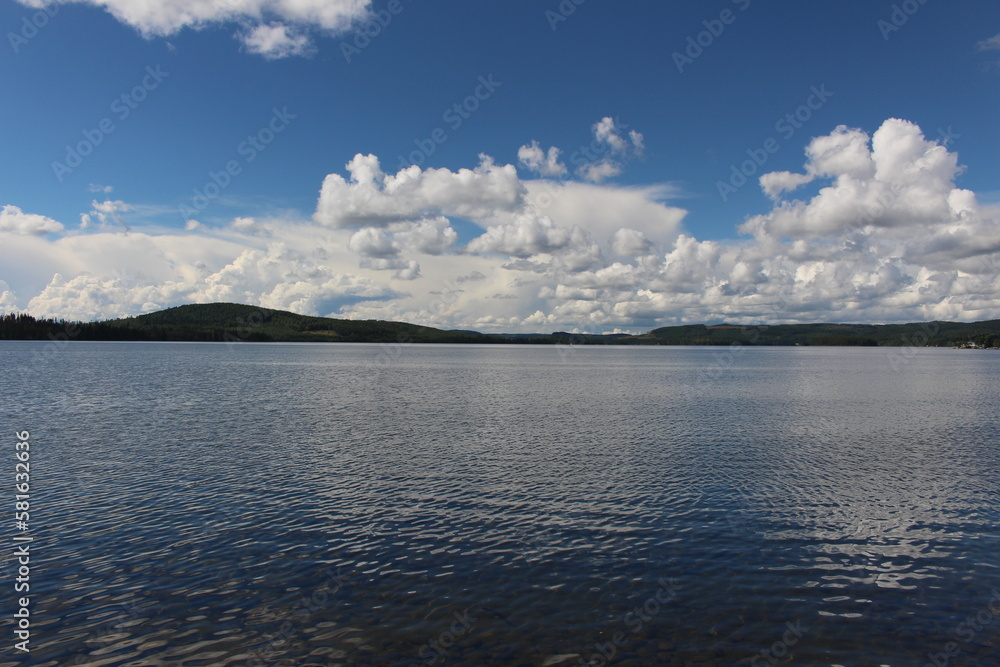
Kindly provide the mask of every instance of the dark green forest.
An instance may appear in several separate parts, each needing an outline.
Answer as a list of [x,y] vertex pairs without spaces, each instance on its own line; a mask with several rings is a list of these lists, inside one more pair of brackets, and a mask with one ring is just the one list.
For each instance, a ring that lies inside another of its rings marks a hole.
[[410,324],[369,320],[346,320],[303,316],[288,312],[230,303],[183,305],[141,316],[87,323],[34,318],[27,315],[7,315],[0,319],[0,339],[47,339],[54,335],[62,335],[77,340],[249,342],[405,342],[442,343],[482,342],[483,335],[461,332],[450,332]]
[[217,342],[363,342],[386,343],[470,343],[666,345],[883,346],[923,346],[1000,348],[1000,320],[971,323],[940,322],[876,325],[848,324],[798,324],[745,326],[724,324],[712,325],[688,325],[661,327],[640,335],[599,335],[558,332],[546,334],[486,334],[470,331],[450,331],[404,323],[373,320],[349,320],[305,316],[283,311],[231,303],[215,303],[180,306],[140,316],[96,322],[77,322],[49,319],[38,319],[26,314],[8,314],[0,317],[0,340],[194,341]]
[[939,322],[873,325],[855,324],[790,324],[766,326],[704,325],[675,326],[656,329],[644,335],[633,337],[637,341],[670,345],[729,345],[737,342],[746,345],[860,346],[932,346],[957,347],[973,342],[982,347],[1000,347],[1000,319],[973,323]]

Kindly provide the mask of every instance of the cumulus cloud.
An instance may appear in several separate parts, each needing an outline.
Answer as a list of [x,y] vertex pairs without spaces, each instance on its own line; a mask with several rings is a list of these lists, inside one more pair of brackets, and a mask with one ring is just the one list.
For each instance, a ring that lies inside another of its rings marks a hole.
[[[508,268],[546,275],[536,296],[549,302],[523,321],[552,324],[571,321],[586,329],[616,324],[660,324],[724,319],[737,322],[838,321],[888,321],[930,319],[983,319],[995,316],[1000,304],[1000,218],[997,208],[979,206],[974,194],[953,184],[961,170],[956,156],[936,141],[928,140],[915,124],[890,118],[870,137],[861,130],[842,127],[809,142],[803,173],[780,172],[763,176],[760,184],[776,201],[770,212],[749,218],[739,229],[755,237],[749,242],[701,241],[684,233],[674,237],[663,254],[647,254],[654,246],[643,232],[602,210],[601,220],[614,219],[610,250],[623,259],[572,272],[564,266],[540,265],[537,256],[506,263]],[[526,234],[504,237],[494,234],[484,238],[506,251],[540,249],[520,240],[540,238]],[[818,195],[808,200],[782,201],[783,194],[813,181],[825,182]],[[529,184],[529,200],[544,193],[554,206],[582,203],[580,196],[564,198],[549,185],[534,192]],[[566,184],[569,188],[594,187],[580,184]]]
[[643,135],[635,130],[629,131],[627,135],[622,134],[622,129],[612,117],[604,117],[592,126],[594,141],[587,156],[589,160],[577,168],[577,174],[586,180],[598,183],[621,174],[626,160],[631,157],[641,155],[645,147]]
[[[681,226],[687,212],[668,203],[675,193],[669,185],[630,187],[565,178],[519,179],[514,167],[482,157],[478,166],[460,170],[410,168],[386,175],[374,155],[357,155],[347,166],[347,174],[326,177],[313,220],[265,220],[269,236],[261,235],[261,220],[240,217],[227,226],[148,231],[141,227],[141,211],[131,211],[132,234],[115,234],[127,203],[94,201],[88,233],[44,234],[63,230],[58,222],[39,216],[27,225],[19,208],[6,207],[2,216],[0,308],[71,318],[111,317],[191,302],[236,301],[310,314],[407,321],[439,327],[493,331],[578,331],[645,330],[671,323],[727,321],[742,324],[765,322],[968,320],[995,318],[1000,310],[1000,207],[982,205],[974,193],[955,184],[962,170],[956,155],[908,121],[890,118],[872,132],[842,126],[807,142],[799,170],[763,174],[760,187],[774,200],[763,212],[734,223],[745,236],[734,241],[702,240]],[[632,156],[643,143],[615,124],[599,130],[610,152],[623,145]],[[447,216],[459,216],[480,226],[484,232],[462,245]]]
[[593,125],[593,132],[596,140],[607,144],[612,152],[617,153],[624,153],[628,148],[628,143],[625,138],[621,135],[616,125],[616,121],[610,117],[604,117]]
[[[354,232],[347,244],[350,250],[360,256],[359,268],[377,271],[393,271],[393,279],[411,281],[421,277],[419,261],[402,257],[401,252],[404,248],[415,250],[420,241],[407,247],[407,241],[411,240],[404,232],[397,235],[391,234],[380,228],[368,227]],[[423,229],[409,230],[419,236]]]
[[[252,217],[237,217],[231,222],[230,227],[234,230],[247,234],[265,236],[271,236],[273,233],[271,229],[259,221]],[[198,228],[201,224],[193,220],[189,220],[186,229],[190,231]],[[191,226],[192,222],[197,224]]]
[[480,156],[480,163],[475,169],[461,169],[456,172],[445,169],[422,169],[415,164],[392,175],[383,173],[377,156],[357,154],[346,166],[350,176],[348,180],[337,174],[330,174],[324,179],[314,221],[333,227],[385,226],[394,223],[450,215],[471,219],[486,218],[498,211],[514,211],[521,205],[524,189],[512,165],[497,166],[489,156]]
[[237,302],[316,315],[345,315],[329,304],[339,302],[358,303],[398,296],[394,291],[364,271],[348,271],[347,252],[337,252],[340,242],[319,236],[316,230],[305,225],[286,225],[282,230],[282,242],[259,240],[267,245],[253,245],[258,239],[233,231],[204,232],[195,244],[187,234],[146,234],[138,231],[125,235],[103,232],[59,238],[45,246],[20,244],[8,249],[0,245],[3,263],[29,252],[34,265],[42,261],[49,272],[45,282],[16,304],[37,316],[87,320],[111,318],[138,314],[185,303]]
[[784,192],[793,191],[801,186],[812,182],[819,177],[830,177],[843,176],[861,180],[869,178],[874,174],[875,166],[869,146],[870,138],[865,132],[840,125],[829,135],[814,138],[806,148],[807,161],[805,174],[798,174],[786,171],[773,172],[765,174],[760,178],[761,187],[768,196],[775,200],[779,200]]
[[761,185],[768,194],[778,199],[785,190],[819,178],[829,179],[833,181],[808,202],[800,200],[782,201],[769,213],[753,217],[741,226],[741,231],[759,236],[766,235],[795,238],[806,238],[860,230],[869,226],[889,228],[940,226],[977,207],[972,193],[955,188],[954,179],[960,172],[956,155],[935,141],[926,139],[918,126],[905,120],[889,119],[870,137],[862,131],[841,126],[829,135],[813,139],[807,148],[806,174],[801,175],[782,172],[761,176]]
[[297,32],[288,25],[272,23],[254,26],[248,30],[237,33],[250,53],[261,55],[270,60],[303,55],[310,53],[312,46],[309,36]]
[[561,150],[555,147],[550,147],[546,153],[535,140],[531,144],[522,146],[518,151],[519,162],[528,169],[544,177],[562,177],[568,173],[567,167],[559,160]]
[[[806,168],[811,176],[821,176],[834,177],[843,175],[858,179],[870,178],[874,173],[876,166],[868,146],[870,137],[860,129],[852,129],[845,126],[839,126],[829,135],[814,138],[806,148],[807,161]],[[893,127],[908,125],[901,122],[889,121],[882,126],[890,133]]]
[[794,190],[812,181],[814,177],[809,174],[798,174],[786,171],[773,172],[762,175],[759,180],[761,186],[767,196],[776,201],[780,199],[783,193]]
[[647,237],[640,231],[634,229],[624,228],[620,228],[615,233],[612,239],[612,249],[615,254],[621,256],[634,256],[645,255],[649,253],[653,246]]
[[[603,117],[591,127],[593,140],[572,153],[571,160],[577,167],[575,172],[578,177],[593,183],[600,183],[621,174],[628,160],[634,157],[641,156],[645,149],[644,135],[636,130],[628,130],[612,117]],[[522,145],[518,151],[518,162],[528,170],[545,178],[560,178],[568,175],[568,167],[560,161],[561,149],[552,146],[546,152],[534,139],[530,144]]]
[[674,194],[674,189],[665,185],[640,187],[614,187],[570,181],[559,183],[533,181],[526,183],[527,193],[526,201],[538,214],[548,217],[561,226],[578,225],[605,249],[609,249],[617,232],[622,228],[632,229],[642,233],[654,244],[665,248],[671,245],[677,234],[687,211],[664,203]]
[[[213,25],[234,23],[242,28],[237,34],[249,52],[273,59],[310,53],[312,46],[310,31],[332,34],[344,31],[369,16],[371,0],[59,0],[62,4],[75,3],[103,8],[121,22],[134,28],[147,37],[172,35],[186,28],[198,29]],[[26,6],[40,8],[54,3],[50,0],[17,0]]]
[[451,226],[448,219],[440,216],[435,218],[423,220],[413,223],[404,223],[393,226],[394,233],[393,238],[400,246],[408,251],[429,255],[440,255],[454,248],[459,236]]
[[16,295],[10,289],[8,284],[0,279],[0,313],[14,312],[18,310]]
[[622,174],[622,166],[618,163],[609,159],[604,159],[597,162],[589,163],[582,165],[578,168],[577,172],[584,180],[599,183]]
[[524,214],[516,216],[511,223],[489,227],[485,234],[471,241],[467,246],[467,251],[475,253],[497,253],[519,258],[527,258],[534,255],[555,253],[574,245],[589,244],[589,240],[579,227],[566,228],[557,226],[549,218]]
[[421,276],[419,263],[415,260],[407,260],[391,257],[363,257],[359,265],[360,268],[376,271],[393,271],[393,279],[409,281],[415,280]]
[[7,232],[26,235],[40,235],[59,232],[64,229],[63,225],[57,221],[42,215],[25,213],[18,206],[6,205],[0,210],[0,232]]
[[306,254],[289,246],[286,242],[272,242],[264,249],[248,249],[218,270],[207,269],[193,295],[196,302],[232,301],[311,314],[328,314],[319,308],[321,303],[336,297],[349,296],[379,297],[389,292],[369,278],[341,273],[328,263],[315,261],[315,253]]
[[403,254],[440,255],[453,248],[458,236],[446,218],[440,217],[435,219],[423,220],[413,223],[396,223],[387,228],[373,227],[364,227],[354,232],[347,243],[348,249],[360,257],[359,267],[379,271],[394,271],[393,278],[401,280],[414,280],[420,277],[420,265],[417,260],[404,258]]
[[399,248],[393,241],[391,237],[382,230],[377,228],[364,228],[354,233],[347,246],[354,252],[366,258],[374,258],[385,259],[398,257]]

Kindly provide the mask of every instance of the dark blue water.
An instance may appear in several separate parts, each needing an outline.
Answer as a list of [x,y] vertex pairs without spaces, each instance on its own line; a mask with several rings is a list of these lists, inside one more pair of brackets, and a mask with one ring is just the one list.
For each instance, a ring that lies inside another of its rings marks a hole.
[[[1000,646],[1000,354],[991,351],[773,348],[652,348],[222,344],[20,343],[0,343],[6,478],[13,478],[15,430],[31,432],[32,640],[30,657],[14,653],[10,613],[5,613],[0,665],[883,665],[999,665]],[[11,516],[5,539],[4,579],[13,580]]]

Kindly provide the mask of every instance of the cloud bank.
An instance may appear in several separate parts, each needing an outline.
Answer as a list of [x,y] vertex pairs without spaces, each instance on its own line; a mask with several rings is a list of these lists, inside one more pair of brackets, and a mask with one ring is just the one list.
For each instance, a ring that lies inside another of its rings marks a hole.
[[[561,150],[526,142],[518,153],[520,168],[481,155],[478,165],[456,170],[412,167],[385,174],[377,156],[360,154],[323,180],[313,219],[236,218],[226,226],[151,231],[133,220],[137,209],[119,201],[94,202],[88,224],[67,231],[60,222],[7,205],[0,214],[1,309],[25,309],[37,315],[87,319],[135,314],[188,302],[234,301],[327,316],[402,320],[433,326],[491,331],[641,331],[667,324],[728,321],[738,323],[915,321],[933,319],[978,320],[1000,317],[1000,209],[981,205],[974,193],[955,185],[963,170],[956,154],[906,120],[889,119],[873,132],[842,126],[807,143],[801,170],[761,175],[762,212],[733,222],[736,241],[699,240],[684,226],[686,211],[669,203],[677,191],[670,183],[631,188],[596,178],[586,165],[565,166]],[[607,149],[593,152],[593,166],[612,160],[620,168],[643,148],[641,134],[601,121],[593,129]]]

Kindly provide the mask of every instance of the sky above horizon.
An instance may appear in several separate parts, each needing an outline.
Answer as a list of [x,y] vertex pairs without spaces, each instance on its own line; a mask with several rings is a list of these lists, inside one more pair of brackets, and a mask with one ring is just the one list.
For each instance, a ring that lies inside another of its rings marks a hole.
[[679,323],[885,322],[1000,319],[1000,6],[992,0],[948,4],[926,0],[815,3],[738,0],[615,3],[598,0],[520,0],[436,3],[402,0],[0,0],[4,89],[0,174],[0,311],[87,320],[136,315],[186,303],[237,302],[321,316],[391,320],[489,332],[638,332]]

